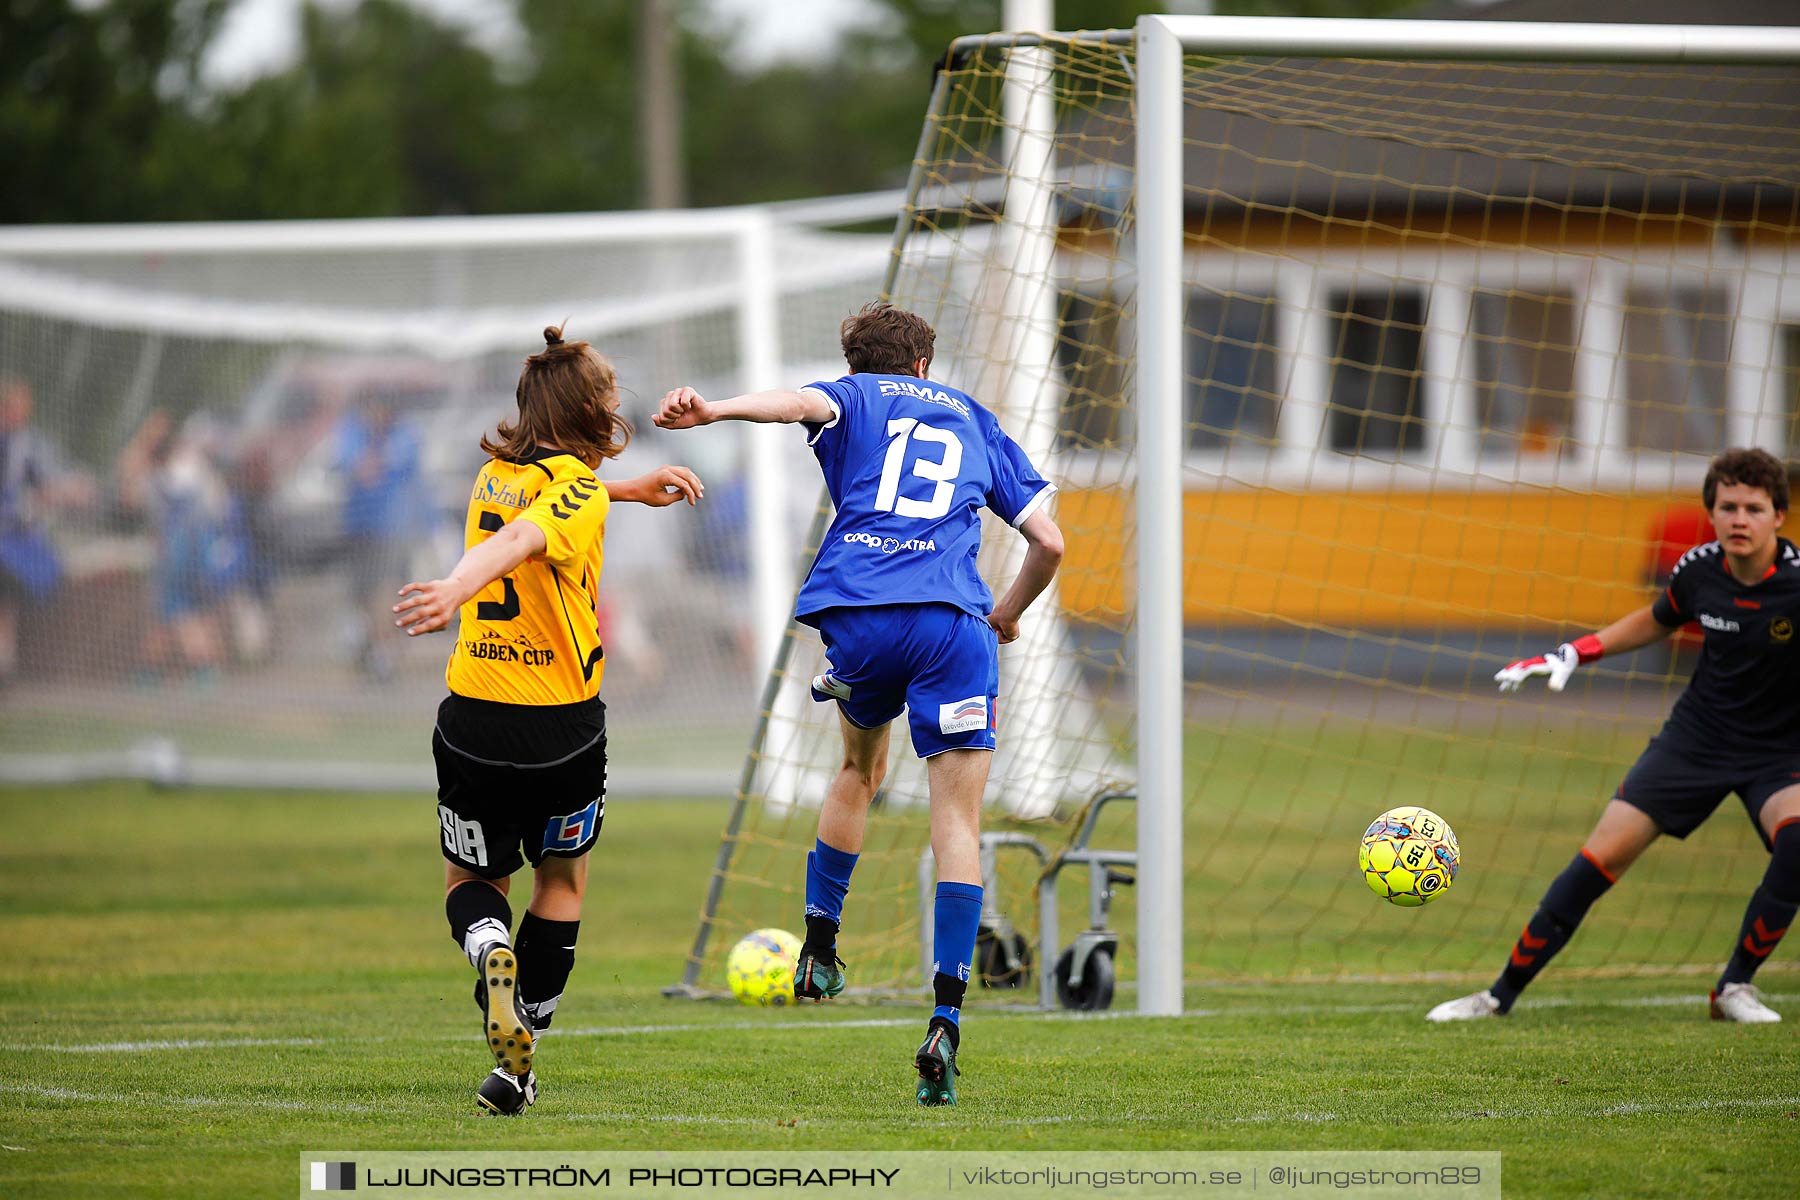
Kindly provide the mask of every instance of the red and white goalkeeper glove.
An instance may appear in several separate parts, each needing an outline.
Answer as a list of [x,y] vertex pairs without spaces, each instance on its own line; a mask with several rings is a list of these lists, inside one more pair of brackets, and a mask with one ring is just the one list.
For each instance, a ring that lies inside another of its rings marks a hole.
[[1598,638],[1592,635],[1587,635],[1572,642],[1564,643],[1555,650],[1540,656],[1514,661],[1493,676],[1502,693],[1517,691],[1528,678],[1540,675],[1548,676],[1548,688],[1554,692],[1562,691],[1577,666],[1602,658],[1603,650]]

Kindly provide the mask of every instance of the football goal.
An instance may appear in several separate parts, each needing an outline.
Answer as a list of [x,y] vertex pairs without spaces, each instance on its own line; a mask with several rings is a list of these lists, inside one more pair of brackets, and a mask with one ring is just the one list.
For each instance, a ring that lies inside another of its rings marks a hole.
[[[1103,1007],[1118,987],[1143,1012],[1179,1012],[1184,986],[1222,980],[1487,975],[1665,712],[1693,665],[1690,637],[1585,671],[1565,694],[1495,695],[1494,670],[1644,604],[1673,555],[1710,536],[1695,520],[1705,462],[1731,444],[1800,452],[1800,30],[1148,16],[1132,31],[963,38],[936,77],[888,267],[886,295],[935,323],[938,376],[982,397],[1054,480],[1068,557],[1020,646],[1003,648],[1000,743],[987,810],[988,905],[979,954],[985,997]],[[838,745],[832,716],[803,697],[822,660],[812,632],[788,627],[678,992],[722,991],[724,954],[742,932],[800,922],[804,861]],[[1558,972],[1712,971],[1725,953],[1763,852],[1741,813],[1723,812],[1685,844],[1660,847],[1584,926]],[[930,874],[922,767],[900,736],[851,888],[842,943],[853,989],[891,993],[924,989]],[[1462,841],[1462,875],[1430,906],[1401,911],[1370,895],[1356,866],[1358,837],[1379,812],[1418,803],[1444,816]],[[1017,539],[992,530],[989,582],[1010,576]]]
[[895,196],[884,194],[795,204],[665,213],[0,229],[0,377],[7,397],[24,396],[24,426],[0,434],[43,484],[6,501],[4,536],[27,527],[35,559],[9,542],[6,569],[37,570],[6,606],[17,617],[16,662],[0,666],[0,780],[24,783],[135,776],[169,784],[430,789],[429,737],[450,638],[400,639],[383,611],[402,582],[440,575],[456,562],[482,435],[512,414],[520,360],[542,348],[541,329],[558,323],[614,360],[635,439],[602,479],[680,461],[696,468],[708,488],[704,506],[657,513],[627,504],[609,517],[600,607],[615,794],[728,795],[796,581],[797,554],[818,492],[789,485],[807,467],[805,446],[767,429],[729,429],[707,439],[670,439],[648,421],[663,390],[683,383],[726,393],[841,372],[835,321],[879,290],[890,239],[842,229],[894,211]]

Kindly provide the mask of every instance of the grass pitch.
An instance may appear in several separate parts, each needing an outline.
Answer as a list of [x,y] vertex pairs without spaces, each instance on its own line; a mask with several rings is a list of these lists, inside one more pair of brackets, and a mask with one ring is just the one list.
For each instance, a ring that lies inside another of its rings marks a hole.
[[575,977],[540,1058],[545,1095],[524,1120],[479,1116],[471,1092],[492,1064],[478,1036],[468,968],[443,925],[435,811],[426,797],[156,791],[127,786],[0,791],[0,948],[13,968],[0,982],[7,1069],[0,1081],[0,1196],[291,1196],[298,1154],[323,1149],[1330,1149],[1501,1150],[1508,1195],[1791,1197],[1800,1162],[1800,987],[1792,971],[1766,971],[1764,982],[1789,1023],[1745,1028],[1704,1019],[1705,976],[1620,979],[1543,978],[1510,1019],[1441,1029],[1422,1022],[1424,1007],[1481,981],[1192,986],[1184,1018],[1141,1020],[1124,1012],[1096,1017],[985,1013],[972,1002],[959,1107],[926,1111],[912,1104],[910,1060],[924,1012],[914,1005],[839,1005],[785,1011],[663,1000],[689,942],[726,805],[613,799],[597,853]]

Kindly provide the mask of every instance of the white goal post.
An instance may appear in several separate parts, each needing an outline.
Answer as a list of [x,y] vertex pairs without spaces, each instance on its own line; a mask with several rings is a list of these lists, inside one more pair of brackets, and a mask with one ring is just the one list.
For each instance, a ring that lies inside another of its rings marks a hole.
[[[1724,446],[1754,444],[1792,458],[1800,440],[1800,35],[1790,30],[1147,16],[1132,31],[999,33],[957,39],[937,73],[888,261],[884,294],[935,325],[938,372],[985,398],[1055,484],[1066,558],[1023,643],[1002,651],[1005,728],[989,780],[977,973],[989,1001],[1108,1008],[1115,986],[1145,1014],[1181,1012],[1184,982],[1486,971],[1493,944],[1515,920],[1688,672],[1683,642],[1597,668],[1560,706],[1497,702],[1487,677],[1553,631],[1603,624],[1642,599],[1670,542],[1688,548],[1705,463]],[[837,737],[802,699],[819,652],[790,628],[721,846],[678,994],[716,995],[732,934],[795,919],[813,827],[806,805],[838,764]],[[930,949],[928,836],[918,762],[896,752],[865,831],[853,919],[857,994],[916,994]],[[1472,858],[1452,903],[1434,905],[1396,956],[1390,914],[1371,904],[1348,849],[1375,814],[1405,802],[1448,813]],[[1610,971],[1700,969],[1698,948],[1737,919],[1714,895],[1673,928],[1652,889],[1609,907],[1576,959]],[[1687,895],[1754,856],[1746,831],[1717,830],[1663,880]],[[1012,538],[983,550],[983,577],[1005,581]],[[1090,903],[1082,929],[1068,893],[1086,872]]]
[[1143,503],[1143,497],[1180,497],[1182,487],[1183,405],[1183,55],[1188,52],[1273,57],[1355,57],[1641,63],[1800,64],[1800,29],[1778,28],[1216,17],[1145,16],[1136,25],[1137,72],[1136,217],[1135,255],[1138,269],[1137,416],[1138,471],[1137,661],[1139,1012],[1172,1015],[1182,1011],[1183,685],[1180,653],[1166,651],[1183,643],[1183,516],[1181,503]]

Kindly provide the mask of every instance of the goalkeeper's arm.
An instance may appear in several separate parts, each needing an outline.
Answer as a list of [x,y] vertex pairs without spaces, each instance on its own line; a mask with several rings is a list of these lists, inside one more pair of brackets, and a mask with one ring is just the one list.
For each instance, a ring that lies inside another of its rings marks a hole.
[[1545,654],[1514,661],[1493,676],[1502,692],[1516,691],[1529,678],[1540,675],[1548,676],[1547,685],[1551,691],[1561,692],[1578,665],[1598,660],[1606,655],[1632,652],[1668,637],[1675,629],[1656,620],[1650,605],[1633,612],[1593,634],[1586,635]]

